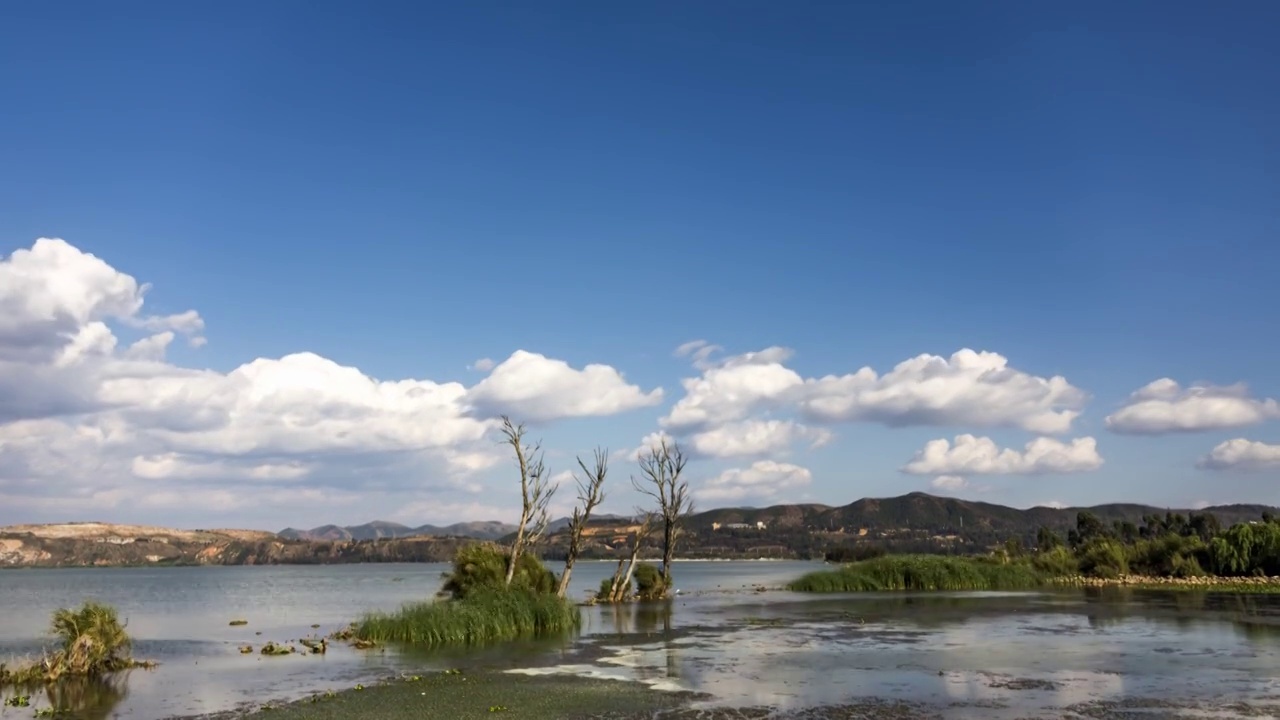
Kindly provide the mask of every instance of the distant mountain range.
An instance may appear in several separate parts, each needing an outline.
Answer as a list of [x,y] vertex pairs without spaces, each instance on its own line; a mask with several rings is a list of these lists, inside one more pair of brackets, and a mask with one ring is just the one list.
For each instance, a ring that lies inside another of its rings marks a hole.
[[[284,539],[341,541],[387,539],[430,536],[441,537],[461,537],[485,540],[497,540],[517,531],[516,525],[495,521],[482,521],[460,522],[445,526],[427,525],[412,527],[393,522],[373,521],[362,525],[350,526],[324,525],[307,530],[288,527],[276,534]],[[557,532],[568,526],[569,518],[565,517],[551,522],[548,531],[552,533]],[[625,519],[618,515],[602,515],[592,520],[607,521]]]
[[461,522],[446,526],[424,525],[416,528],[393,522],[374,521],[360,525],[350,526],[325,525],[307,530],[294,528],[287,528],[279,532],[278,536],[286,539],[343,541],[360,540],[389,539],[423,536],[441,536],[464,537],[487,540],[498,539],[516,530],[515,525],[494,521]]
[[[980,542],[991,536],[1033,535],[1041,525],[1062,531],[1074,526],[1077,513],[1088,510],[1106,523],[1128,520],[1140,525],[1144,515],[1199,512],[1214,514],[1224,526],[1260,518],[1264,511],[1280,515],[1280,509],[1260,504],[1239,504],[1208,507],[1200,510],[1176,509],[1129,503],[1115,503],[1086,507],[1052,508],[1042,506],[1024,509],[915,492],[891,498],[864,498],[844,506],[813,504],[780,505],[762,508],[717,508],[690,515],[686,526],[690,532],[709,543],[719,527],[764,524],[768,535],[803,533],[837,535],[867,530],[871,537],[887,537],[884,532],[908,530],[955,534]],[[278,533],[281,538],[312,540],[369,540],[428,536],[473,538],[487,540],[499,540],[515,532],[515,525],[493,521],[461,522],[446,526],[425,525],[415,528],[396,523],[376,521],[356,526],[327,525],[307,530],[289,528]],[[630,520],[626,515],[593,515],[592,525]],[[549,532],[553,534],[568,526],[568,517],[551,522]]]
[[[917,492],[890,498],[866,498],[841,507],[814,504],[780,505],[763,508],[718,508],[689,516],[678,555],[690,558],[821,558],[827,550],[871,543],[898,552],[981,553],[1013,537],[1032,544],[1040,526],[1063,532],[1074,525],[1079,511],[1089,511],[1106,524],[1126,520],[1140,525],[1146,515],[1209,513],[1224,526],[1261,519],[1265,512],[1280,516],[1280,509],[1263,505],[1228,505],[1192,510],[1119,503],[1080,508],[1014,508]],[[88,522],[0,527],[0,567],[63,566],[310,564],[382,562],[447,562],[471,539],[507,539],[515,529],[511,524],[490,521],[416,527],[376,521],[353,527],[324,526],[309,530],[287,529],[278,534],[243,530],[182,530]],[[614,560],[629,556],[626,516],[602,515],[591,522],[599,529],[584,541],[582,558]],[[567,548],[566,518],[560,518],[540,553],[548,560],[562,560]],[[646,554],[655,556],[658,537],[649,539]]]

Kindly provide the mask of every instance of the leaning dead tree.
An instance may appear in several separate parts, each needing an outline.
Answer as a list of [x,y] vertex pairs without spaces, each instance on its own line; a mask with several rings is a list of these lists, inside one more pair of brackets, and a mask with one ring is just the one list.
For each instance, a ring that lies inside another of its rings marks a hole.
[[520,554],[533,547],[545,533],[549,520],[547,508],[556,488],[550,482],[543,460],[540,442],[529,446],[524,443],[525,428],[523,424],[516,425],[504,414],[502,432],[507,442],[514,450],[520,475],[522,508],[519,522],[509,558],[506,575],[506,585],[511,584]]
[[568,527],[570,537],[564,571],[561,576],[558,588],[558,595],[563,598],[566,594],[573,568],[581,549],[583,535],[592,511],[603,502],[605,497],[602,488],[608,470],[608,451],[598,447],[594,452],[594,465],[590,469],[580,456],[577,461],[583,475],[574,474],[574,479],[578,489],[578,499],[580,504],[574,508]]
[[655,517],[653,513],[642,513],[641,523],[637,526],[632,536],[629,560],[620,560],[613,576],[610,590],[607,600],[611,603],[618,603],[626,600],[631,586],[641,547],[651,534],[654,527]]
[[653,498],[658,504],[657,513],[662,532],[662,577],[667,589],[671,584],[671,566],[682,529],[682,520],[693,511],[693,501],[687,481],[680,479],[687,460],[678,443],[663,438],[659,445],[651,447],[646,455],[642,456],[639,461],[641,477],[632,476],[632,483],[636,490]]

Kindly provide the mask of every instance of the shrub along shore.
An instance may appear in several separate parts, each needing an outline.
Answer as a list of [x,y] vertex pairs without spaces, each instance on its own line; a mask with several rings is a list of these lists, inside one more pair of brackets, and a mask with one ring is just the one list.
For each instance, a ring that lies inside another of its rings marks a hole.
[[1141,526],[1119,520],[1109,526],[1091,513],[1082,510],[1065,540],[1047,527],[1039,529],[1032,550],[1027,550],[1020,539],[1013,538],[986,556],[960,557],[906,555],[883,556],[873,547],[857,546],[828,553],[829,558],[851,558],[856,561],[832,571],[813,573],[790,584],[792,590],[807,592],[839,592],[889,590],[1011,590],[1045,586],[1120,586],[1136,588],[1197,589],[1224,592],[1280,592],[1280,519],[1265,513],[1258,521],[1241,522],[1223,530],[1211,514],[1149,514]]
[[1185,590],[1250,593],[1280,593],[1280,577],[1268,576],[1235,577],[1209,576],[1175,577],[1127,574],[1114,577],[1092,577],[1078,574],[1053,575],[1037,569],[1029,562],[1011,562],[1003,564],[997,559],[986,557],[958,557],[915,555],[891,555],[847,564],[837,569],[810,573],[790,583],[786,588],[795,592],[824,593],[894,591],[963,591],[1022,590],[1052,587],[1121,587],[1135,589]]

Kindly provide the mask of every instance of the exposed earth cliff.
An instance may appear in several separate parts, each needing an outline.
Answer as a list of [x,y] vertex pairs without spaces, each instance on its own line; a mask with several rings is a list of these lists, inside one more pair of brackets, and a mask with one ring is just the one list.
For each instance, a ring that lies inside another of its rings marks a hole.
[[270,532],[246,530],[178,530],[165,528],[97,523],[70,523],[53,525],[19,525],[0,528],[0,567],[42,567],[178,565],[317,564],[364,562],[436,562],[450,559],[459,545],[471,541],[467,539],[422,537],[377,541],[308,541],[283,539]]

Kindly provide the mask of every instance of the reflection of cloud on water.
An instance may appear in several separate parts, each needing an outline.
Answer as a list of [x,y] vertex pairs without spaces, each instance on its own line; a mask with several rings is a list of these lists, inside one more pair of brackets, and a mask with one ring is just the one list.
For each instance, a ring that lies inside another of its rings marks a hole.
[[1091,701],[1117,699],[1125,696],[1125,682],[1122,676],[1110,673],[1069,670],[1056,670],[1047,672],[1017,672],[1010,674],[991,671],[961,671],[947,672],[940,678],[950,700],[957,702],[997,702],[1026,709],[1033,707],[1038,709],[1061,708]]
[[[1280,657],[1280,646],[1261,653],[1224,624],[1180,625],[1137,615],[1102,622],[1081,604],[1081,612],[1050,611],[1040,603],[1001,613],[950,614],[945,622],[920,622],[918,614],[823,611],[824,615],[741,617],[742,625],[699,629],[680,637],[633,645],[615,645],[599,635],[594,640],[607,654],[593,665],[567,665],[537,671],[637,680],[661,689],[694,691],[711,696],[703,705],[769,706],[784,712],[869,699],[919,701],[945,708],[955,703],[956,717],[1015,718],[1095,701],[1141,698],[1250,701],[1278,691],[1280,684],[1270,679],[1271,669]],[[633,619],[621,623],[636,627]]]
[[1126,686],[1124,676],[1098,672],[1083,674],[1077,671],[1060,671],[1050,674],[1049,679],[1059,684],[1053,697],[1059,706],[1068,706],[1092,700],[1106,699],[1124,697]]
[[594,679],[626,681],[637,681],[649,686],[656,690],[677,692],[689,690],[676,682],[663,678],[650,676],[646,677],[644,673],[629,672],[625,670],[610,670],[596,665],[582,664],[565,664],[547,667],[510,669],[507,673],[537,676],[544,675],[565,674]]

